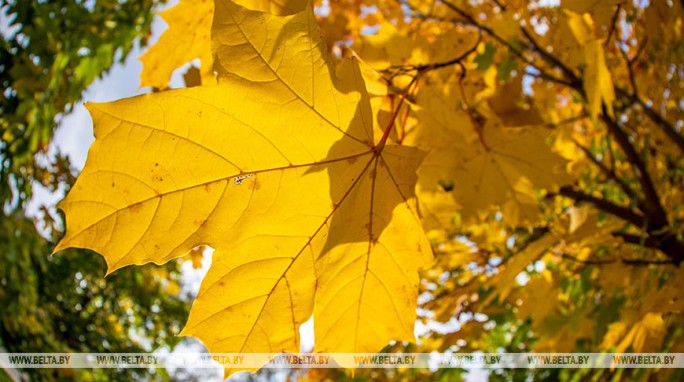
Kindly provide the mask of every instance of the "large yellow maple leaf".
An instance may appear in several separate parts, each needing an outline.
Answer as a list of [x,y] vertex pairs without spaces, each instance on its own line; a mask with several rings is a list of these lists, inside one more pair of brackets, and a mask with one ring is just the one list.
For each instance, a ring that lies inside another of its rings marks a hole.
[[419,268],[432,262],[431,248],[420,226],[413,189],[423,153],[416,148],[385,144],[388,134],[374,134],[368,97],[356,61],[346,61],[334,74],[311,7],[286,17],[246,9],[226,0],[217,1],[212,33],[217,85],[167,91],[104,104],[87,104],[95,124],[96,140],[90,150],[86,166],[60,208],[66,213],[67,232],[57,248],[78,247],[94,249],[105,257],[109,272],[130,264],[162,263],[183,255],[201,243],[217,249],[182,334],[199,337],[212,352],[299,352],[298,326],[314,315],[317,352],[378,351],[391,340],[413,340]]

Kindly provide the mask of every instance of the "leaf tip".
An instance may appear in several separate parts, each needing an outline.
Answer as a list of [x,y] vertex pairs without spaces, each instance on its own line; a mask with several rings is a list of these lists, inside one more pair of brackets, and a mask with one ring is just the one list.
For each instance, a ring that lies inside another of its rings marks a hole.
[[66,244],[64,239],[61,239],[49,255],[52,256],[53,256],[59,252],[68,248],[69,246]]

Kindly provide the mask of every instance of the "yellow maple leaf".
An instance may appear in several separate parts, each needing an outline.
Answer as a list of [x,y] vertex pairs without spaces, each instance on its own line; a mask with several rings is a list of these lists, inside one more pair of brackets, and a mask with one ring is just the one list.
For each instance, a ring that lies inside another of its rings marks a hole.
[[[200,59],[200,73],[201,83],[206,85],[215,83],[215,79],[212,62],[211,39],[211,31],[214,13],[214,0],[180,0],[179,4],[159,13],[169,28],[162,34],[158,42],[145,52],[139,59],[143,65],[141,76],[141,87],[152,87],[160,89],[168,88],[172,73],[181,66],[195,59]],[[307,4],[307,0],[235,0],[234,2],[248,9],[279,15],[289,15],[303,10]]]
[[[545,141],[547,133],[540,127],[506,128],[489,125],[483,129],[482,141],[469,144],[470,138],[461,142],[456,134],[444,133],[441,142],[437,142],[419,170],[420,189],[419,194],[420,201],[442,200],[441,205],[449,207],[438,195],[450,194],[461,207],[461,213],[466,219],[475,218],[490,212],[493,206],[500,206],[504,220],[512,224],[534,220],[538,212],[536,189],[541,188],[552,190],[570,181],[564,170],[565,160],[551,151]],[[452,182],[447,189],[440,185],[444,180]],[[421,140],[428,143],[423,149],[430,149],[429,141]]]
[[431,86],[422,87],[415,102],[411,107],[416,119],[420,122],[416,129],[408,136],[407,142],[417,145],[430,152],[427,156],[419,170],[419,182],[416,190],[419,197],[421,212],[425,229],[446,228],[452,226],[455,212],[461,208],[454,196],[453,191],[455,184],[452,170],[460,160],[459,154],[463,145],[475,143],[477,137],[467,114],[461,110],[454,107],[456,101],[441,93],[441,89]]
[[211,352],[299,352],[299,325],[314,314],[317,351],[377,352],[391,340],[413,340],[419,268],[432,262],[431,248],[420,225],[413,193],[416,169],[425,155],[416,148],[385,144],[388,134],[374,135],[368,98],[357,62],[347,60],[334,74],[312,8],[284,17],[246,9],[225,0],[216,2],[213,48],[219,84],[167,91],[104,104],[87,104],[95,124],[95,137],[85,168],[60,208],[66,212],[67,232],[56,250],[72,247],[90,248],[105,256],[109,273],[128,264],[161,263],[183,255],[199,244],[215,248],[212,265],[201,286],[182,334],[200,337]]
[[[656,351],[660,348],[665,332],[665,323],[661,314],[649,312],[643,315],[638,321],[631,323],[631,329],[627,332],[628,325],[621,321],[616,322],[609,325],[608,331],[604,337],[600,346],[606,350],[616,345],[615,351],[622,354],[631,346],[634,351],[639,353],[645,351]],[[635,317],[625,319],[630,321]]]
[[601,111],[602,104],[606,105],[609,115],[613,116],[613,108],[612,104],[615,99],[614,88],[611,73],[607,66],[603,47],[602,40],[594,36],[594,23],[591,17],[587,14],[582,16],[566,9],[565,15],[568,25],[577,43],[582,51],[583,65],[585,65],[585,70],[583,80],[583,88],[586,93],[589,106],[589,111],[592,116],[598,115]]
[[516,39],[520,39],[522,34],[521,32],[520,23],[515,17],[514,12],[501,12],[503,13],[494,14],[491,21],[492,29],[497,32],[497,34],[503,38],[508,41],[512,41]]
[[192,60],[199,58],[201,65],[200,73],[203,84],[210,84],[214,79],[210,46],[211,42],[210,36],[214,10],[214,0],[181,0],[178,4],[160,13],[160,15],[168,25],[168,29],[163,33],[158,42],[139,58],[143,65],[140,79],[141,87],[167,88],[173,71]]
[[[473,214],[484,210],[491,205],[501,206],[504,220],[514,222],[533,221],[538,212],[537,202],[535,194],[537,188],[554,190],[571,180],[565,173],[565,160],[551,151],[545,141],[548,132],[539,127],[514,128],[508,129],[491,126],[484,129],[483,138],[487,148],[480,145],[471,146],[472,150],[464,154],[464,161],[456,168],[455,177],[460,182],[454,189],[459,200],[472,200],[472,203],[460,202],[465,207],[463,212]],[[476,174],[476,176],[466,176],[466,174]]]

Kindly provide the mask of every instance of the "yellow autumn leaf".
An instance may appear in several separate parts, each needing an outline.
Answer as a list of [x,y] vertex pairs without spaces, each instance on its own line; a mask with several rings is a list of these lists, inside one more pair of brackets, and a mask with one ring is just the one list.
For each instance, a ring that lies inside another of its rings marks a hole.
[[609,349],[616,345],[621,339],[625,338],[624,334],[625,334],[627,326],[622,321],[618,321],[608,325],[608,329],[602,340],[601,344],[598,346],[602,349]]
[[647,313],[635,326],[632,330],[635,332],[632,346],[636,352],[653,351],[659,349],[666,331],[665,328],[665,323],[661,314],[655,313]]
[[[465,206],[464,211],[474,213],[485,210],[488,205],[497,205],[501,207],[504,220],[514,222],[530,221],[534,220],[538,212],[536,196],[536,189],[541,188],[553,191],[562,185],[571,182],[565,171],[566,161],[558,155],[551,151],[545,141],[548,135],[541,127],[508,128],[498,128],[491,126],[484,129],[483,138],[486,147],[480,144],[471,146],[472,150],[464,155],[464,162],[455,170],[455,177],[459,182],[455,189],[456,195],[463,201],[473,199],[474,203],[460,203]],[[469,172],[478,176],[465,176]]]
[[[172,73],[181,66],[195,59],[200,59],[200,73],[201,83],[207,85],[215,83],[211,51],[211,30],[214,13],[214,0],[181,0],[178,4],[160,13],[161,18],[168,24],[168,29],[163,33],[158,42],[149,49],[140,57],[143,67],[141,74],[141,87],[149,87],[164,89],[168,87]],[[307,4],[306,0],[235,0],[236,3],[249,9],[279,15],[287,15],[302,11]]]
[[508,41],[512,41],[516,39],[521,39],[521,29],[520,22],[517,20],[512,12],[503,12],[493,16],[491,21],[492,29],[497,32],[497,34],[503,38]]
[[173,71],[185,64],[195,59],[201,59],[200,76],[203,84],[211,84],[214,80],[211,52],[211,41],[210,36],[214,10],[214,0],[181,0],[178,4],[160,13],[160,15],[168,25],[168,29],[162,34],[158,42],[139,58],[143,65],[140,79],[141,87],[167,88]]
[[604,337],[600,346],[606,350],[616,345],[615,351],[619,353],[623,353],[631,346],[636,353],[654,351],[660,348],[665,332],[665,323],[661,314],[648,312],[640,319],[631,325],[631,329],[627,331],[628,326],[623,322],[618,321],[609,325],[608,331]]
[[413,340],[419,268],[432,262],[431,248],[419,223],[413,192],[417,168],[425,154],[415,148],[385,144],[388,135],[374,135],[368,98],[357,62],[347,61],[334,73],[311,8],[287,17],[249,10],[225,0],[217,2],[212,44],[219,84],[167,91],[104,104],[87,104],[95,124],[95,139],[85,167],[67,198],[59,206],[66,213],[67,231],[56,250],[72,247],[90,248],[104,255],[109,273],[128,264],[161,263],[183,255],[199,244],[215,248],[211,267],[202,284],[182,334],[199,337],[211,352],[298,352],[300,324],[314,315],[317,351],[376,352],[393,340]]
[[582,16],[571,11],[566,10],[565,14],[568,25],[578,45],[582,51],[582,62],[585,67],[585,71],[583,79],[583,87],[586,94],[590,113],[594,117],[601,112],[602,104],[604,104],[610,116],[613,116],[613,108],[612,104],[615,99],[614,87],[610,70],[608,68],[603,47],[602,40],[594,36],[594,23],[591,17],[587,14]]
[[[483,130],[482,139],[468,145],[471,139],[459,140],[459,135],[448,133],[442,135],[431,134],[436,137],[443,136],[442,142],[437,142],[419,170],[420,191],[419,196],[421,202],[433,200],[439,201],[449,194],[461,208],[461,214],[468,219],[483,215],[491,211],[492,206],[500,206],[504,220],[513,224],[521,222],[534,220],[538,213],[536,189],[541,188],[553,190],[570,181],[565,172],[565,160],[551,151],[545,141],[547,133],[542,127],[504,128],[489,124]],[[441,205],[448,206],[447,202],[442,201]],[[421,146],[428,151],[430,146]],[[444,187],[444,182],[448,182],[449,187]],[[420,135],[416,140],[421,142]]]
[[602,43],[601,40],[592,40],[585,45],[585,61],[587,64],[583,85],[588,99],[590,113],[595,117],[601,110],[602,103],[605,105],[609,116],[613,116],[613,102],[615,98],[614,88],[610,71],[607,66]]

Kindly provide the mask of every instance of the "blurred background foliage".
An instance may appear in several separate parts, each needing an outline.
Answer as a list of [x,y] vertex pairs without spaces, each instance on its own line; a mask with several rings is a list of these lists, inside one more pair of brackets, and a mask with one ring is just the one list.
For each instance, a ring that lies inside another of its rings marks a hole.
[[[182,339],[175,336],[184,324],[189,306],[188,299],[180,296],[180,269],[178,261],[163,266],[129,267],[105,278],[106,266],[101,256],[84,250],[71,250],[51,257],[52,249],[60,237],[63,221],[53,221],[48,212],[39,220],[25,216],[24,211],[33,194],[32,189],[37,183],[52,191],[72,185],[76,176],[68,158],[60,154],[48,155],[48,144],[62,117],[70,112],[88,86],[118,62],[122,62],[136,44],[144,45],[150,32],[153,15],[152,9],[165,0],[103,0],[89,1],[67,0],[53,1],[20,0],[0,2],[4,16],[3,35],[0,44],[0,81],[3,87],[0,102],[0,196],[0,312],[0,352],[142,352],[174,347]],[[100,369],[26,369],[12,376],[34,380],[88,380],[167,379],[166,371]],[[9,371],[0,370],[0,380],[9,379]],[[39,232],[37,226],[46,228]]]
[[135,44],[145,44],[153,18],[152,7],[165,0],[139,0],[129,1],[107,0],[88,1],[68,0],[50,1],[28,0],[10,1],[4,0],[0,2],[8,21],[9,34],[3,36],[0,48],[0,80],[3,90],[0,105],[0,134],[2,141],[0,147],[2,192],[0,196],[5,204],[11,200],[13,209],[19,207],[31,196],[31,182],[36,181],[47,187],[54,187],[60,182],[70,180],[69,168],[62,157],[52,169],[35,161],[35,154],[47,152],[47,145],[61,117],[72,110],[74,103],[80,101],[83,91],[115,63],[123,61]]

